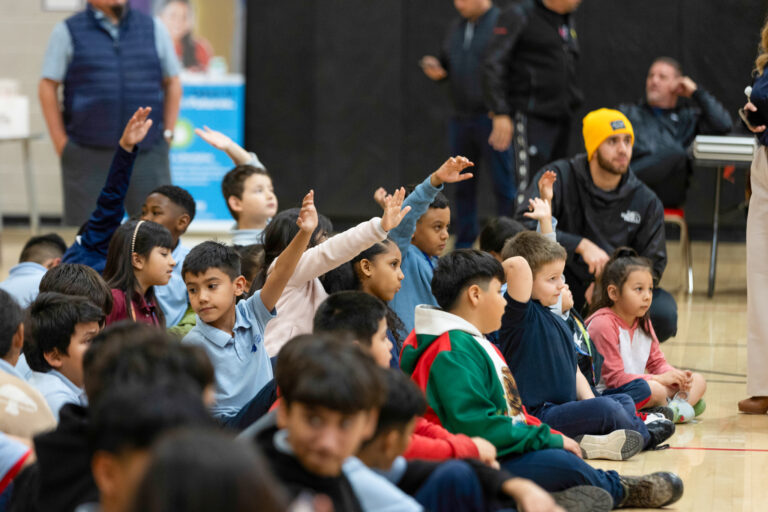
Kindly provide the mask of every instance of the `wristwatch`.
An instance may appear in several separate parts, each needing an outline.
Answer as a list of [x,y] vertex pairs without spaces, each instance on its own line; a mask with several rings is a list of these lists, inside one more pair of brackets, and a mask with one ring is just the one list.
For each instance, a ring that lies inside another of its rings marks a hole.
[[170,129],[166,129],[163,133],[164,138],[168,141],[172,141],[174,137],[174,131]]

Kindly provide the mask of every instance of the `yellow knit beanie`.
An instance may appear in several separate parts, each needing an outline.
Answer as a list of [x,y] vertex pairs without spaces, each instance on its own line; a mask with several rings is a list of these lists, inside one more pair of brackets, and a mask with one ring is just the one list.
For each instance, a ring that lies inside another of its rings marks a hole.
[[632,126],[627,117],[621,111],[610,109],[602,108],[591,112],[586,115],[583,120],[583,136],[587,153],[588,160],[591,160],[593,155],[601,143],[611,136],[618,134],[629,134],[632,138],[632,143],[634,143],[634,134]]

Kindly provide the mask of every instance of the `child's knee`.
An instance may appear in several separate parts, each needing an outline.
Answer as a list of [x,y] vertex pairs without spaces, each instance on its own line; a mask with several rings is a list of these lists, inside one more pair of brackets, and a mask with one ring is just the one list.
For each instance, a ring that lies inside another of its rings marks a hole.
[[651,400],[650,400],[653,405],[662,405],[666,404],[669,393],[668,388],[662,384],[655,381],[648,381],[649,386],[651,391]]
[[693,376],[693,386],[700,388],[702,395],[706,391],[707,387],[707,383],[703,375],[699,373],[693,373],[692,378]]

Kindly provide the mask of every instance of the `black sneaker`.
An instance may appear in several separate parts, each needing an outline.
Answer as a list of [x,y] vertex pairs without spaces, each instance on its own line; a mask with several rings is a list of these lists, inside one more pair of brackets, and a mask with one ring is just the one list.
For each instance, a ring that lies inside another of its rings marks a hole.
[[676,502],[683,494],[684,486],[682,481],[676,473],[666,472],[658,472],[651,474],[637,477],[629,476],[620,476],[621,483],[624,488],[625,496],[619,507],[624,508],[659,508]]
[[652,413],[661,414],[667,419],[674,422],[674,412],[671,408],[664,406],[657,406],[655,407],[651,407],[642,409],[638,412],[647,414]]
[[586,435],[578,436],[574,438],[579,444],[582,450],[583,459],[594,459],[625,460],[640,452],[644,446],[644,442],[641,434],[633,430],[621,429],[606,435]]
[[672,436],[675,432],[675,425],[672,421],[664,419],[651,422],[645,425],[650,435],[650,440],[646,448],[650,450],[654,449]]
[[608,512],[613,509],[613,499],[610,493],[599,487],[585,485],[572,487],[566,490],[552,493],[551,494],[557,504],[568,512]]

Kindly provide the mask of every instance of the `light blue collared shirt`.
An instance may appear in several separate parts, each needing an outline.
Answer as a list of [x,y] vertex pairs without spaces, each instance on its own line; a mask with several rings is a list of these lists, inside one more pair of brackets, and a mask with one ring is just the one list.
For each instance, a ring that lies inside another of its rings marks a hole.
[[33,371],[31,376],[28,382],[42,394],[58,422],[59,416],[59,412],[62,406],[68,403],[72,403],[86,407],[88,404],[84,390],[78,387],[62,374],[54,369],[44,373]]
[[167,285],[159,286],[154,286],[154,291],[155,297],[165,316],[167,328],[177,325],[187,311],[188,305],[188,296],[186,288],[181,272],[184,260],[190,249],[182,245],[180,241],[172,253],[172,257],[176,264],[170,279]]
[[257,291],[253,296],[248,299],[237,303],[234,330],[234,337],[223,331],[207,324],[197,317],[195,327],[183,338],[182,343],[200,346],[205,350],[215,370],[215,403],[211,411],[217,418],[228,418],[236,415],[273,377],[272,365],[264,345],[264,331],[268,322],[277,315],[275,311],[269,312],[261,299],[261,292]]
[[20,379],[21,380],[26,381],[25,377],[17,370],[18,369],[3,359],[0,359],[0,371],[4,371],[4,372]]
[[232,244],[234,245],[245,246],[255,244],[263,244],[263,235],[264,229],[237,229],[236,226],[232,230]]
[[24,354],[22,353],[19,358],[16,364],[15,369],[17,373],[21,375],[21,378],[27,381],[31,378],[33,371],[29,366],[27,362]]
[[[62,21],[55,25],[50,37],[44,58],[41,76],[58,82],[63,82],[69,65],[72,61],[74,49],[71,35],[65,21]],[[181,65],[175,52],[174,45],[166,28],[160,20],[154,17],[155,45],[164,78],[177,76],[181,70]],[[103,12],[89,6],[88,8],[93,9],[95,17],[114,40],[119,38],[119,26],[112,23]]]
[[420,512],[424,509],[416,500],[399,489],[396,484],[384,476],[366,466],[362,461],[355,457],[349,457],[343,464],[343,472],[349,481],[363,509],[367,512]]
[[47,270],[44,266],[34,262],[23,262],[12,267],[6,280],[0,283],[0,288],[9,293],[22,308],[26,308],[30,303],[34,301],[39,292],[39,284]]

